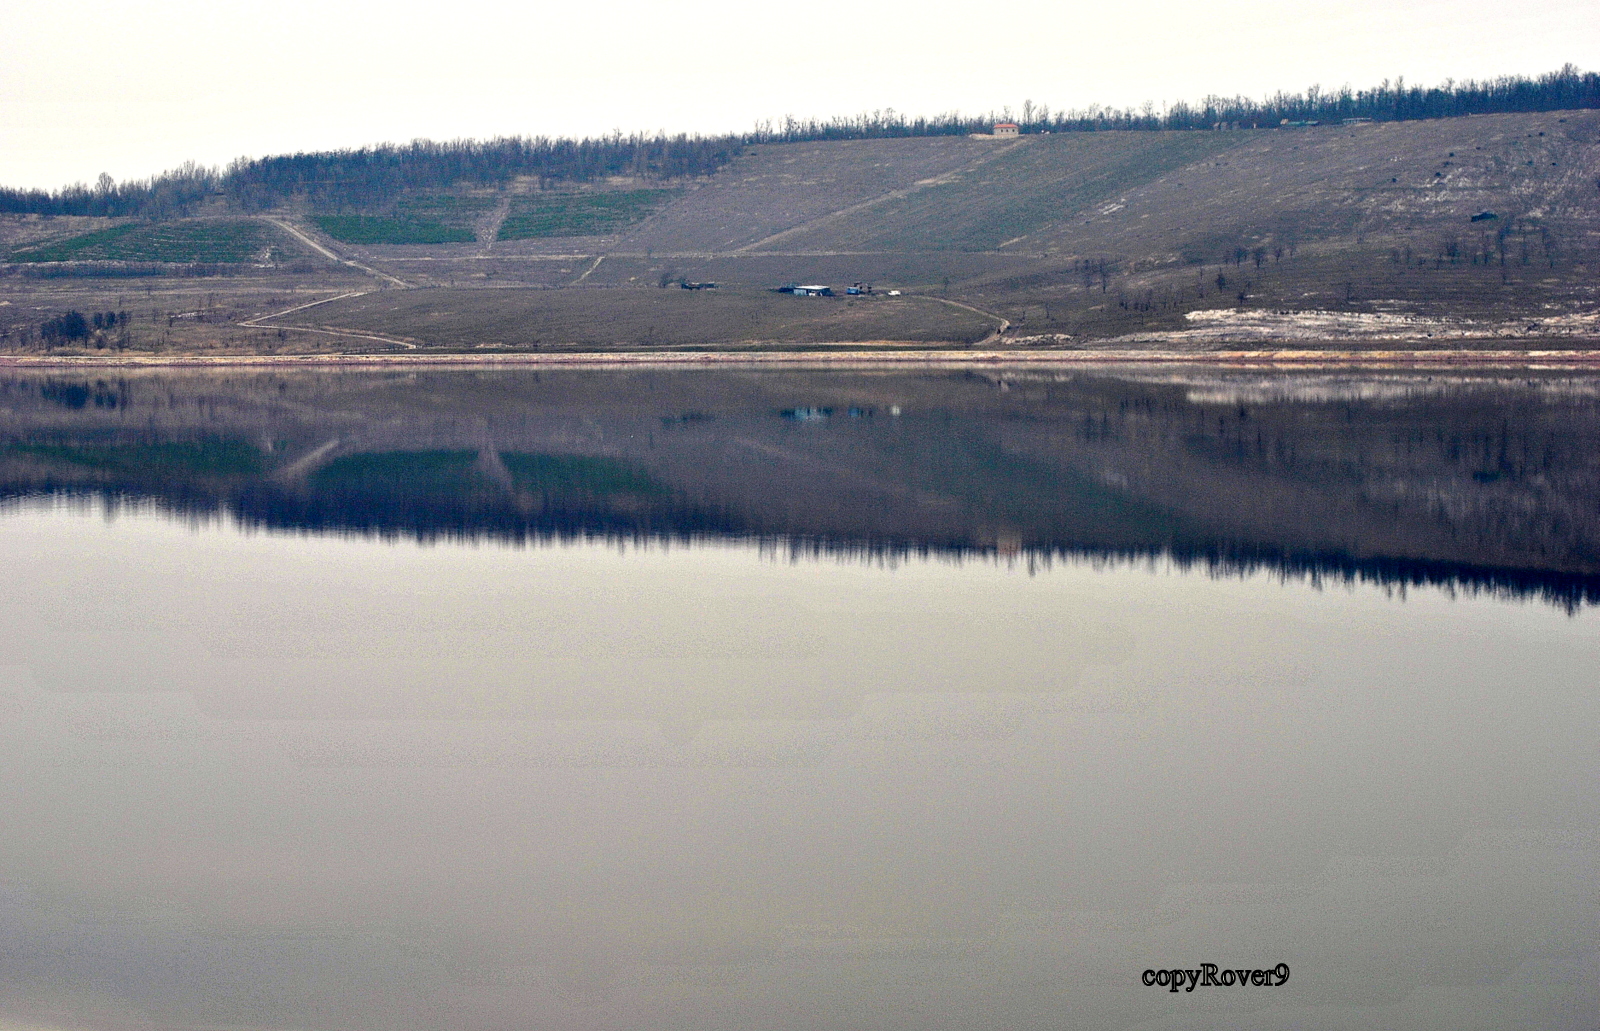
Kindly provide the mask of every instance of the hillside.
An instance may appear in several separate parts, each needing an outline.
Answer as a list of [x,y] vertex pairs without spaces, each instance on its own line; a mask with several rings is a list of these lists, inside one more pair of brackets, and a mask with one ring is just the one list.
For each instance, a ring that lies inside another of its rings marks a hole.
[[[201,217],[153,224],[104,219],[3,216],[0,347],[38,346],[29,328],[67,310],[122,310],[133,291],[144,297],[125,337],[77,344],[138,350],[578,346],[659,344],[668,319],[674,345],[877,339],[920,345],[973,342],[975,309],[1019,346],[1217,347],[1233,340],[1301,347],[1325,342],[1574,346],[1600,339],[1595,274],[1600,267],[1600,112],[1592,110],[1228,131],[1067,132],[1000,140],[953,136],[765,144],[748,147],[714,173],[665,180],[618,176],[546,190],[529,178],[480,189],[414,191],[366,210],[330,215],[292,206],[243,217],[219,202]],[[938,298],[934,306],[895,305],[887,298],[776,298],[783,305],[810,305],[799,317],[774,308],[770,287],[791,282],[858,283]],[[272,313],[351,290],[368,295],[274,320]],[[571,320],[598,305],[609,322],[606,331],[577,332]],[[679,280],[718,283],[717,296],[661,293]],[[550,288],[609,293],[605,301],[538,297]],[[495,292],[462,302],[446,296],[488,287]]]

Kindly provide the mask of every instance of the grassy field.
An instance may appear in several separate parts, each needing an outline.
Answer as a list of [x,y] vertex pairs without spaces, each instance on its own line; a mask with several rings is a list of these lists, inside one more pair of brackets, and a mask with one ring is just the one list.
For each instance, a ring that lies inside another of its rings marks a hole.
[[472,242],[476,236],[470,228],[447,225],[439,220],[413,216],[324,215],[312,217],[315,224],[327,235],[342,243],[361,245],[386,244],[435,244]]
[[507,241],[553,237],[577,237],[609,234],[644,220],[677,195],[675,190],[642,189],[580,194],[545,194],[517,199],[499,231],[498,239]]
[[117,445],[47,444],[21,443],[9,444],[0,449],[0,455],[26,457],[109,475],[130,476],[179,476],[188,475],[210,477],[245,476],[259,474],[264,469],[264,454],[254,445],[232,438],[215,438],[203,440]]
[[610,458],[539,453],[509,452],[499,455],[516,488],[547,497],[591,496],[596,497],[629,496],[644,498],[660,498],[671,494],[670,488],[636,465]]
[[499,202],[492,196],[437,194],[415,194],[400,197],[388,211],[353,214],[327,214],[314,216],[313,220],[321,230],[339,242],[357,245],[426,245],[473,242],[476,238],[475,227],[478,221]]
[[331,303],[288,317],[283,324],[342,328],[406,338],[429,348],[456,350],[489,348],[555,350],[722,347],[763,345],[792,346],[863,341],[896,341],[911,344],[964,343],[983,338],[995,324],[976,314],[923,297],[802,298],[754,290],[685,291],[678,289],[629,289],[518,290],[437,289],[375,293]]
[[433,219],[449,225],[462,226],[469,225],[498,203],[498,197],[485,195],[415,194],[401,197],[395,204],[396,213],[403,216]]
[[37,263],[95,260],[200,263],[240,263],[261,261],[275,256],[274,252],[286,253],[299,251],[274,226],[255,219],[194,219],[160,223],[136,223],[114,226],[12,253],[12,262]]
[[478,453],[470,450],[438,451],[362,452],[341,456],[314,472],[310,478],[313,484],[324,489],[343,491],[365,491],[403,489],[416,493],[445,490],[458,491],[484,486],[474,468]]
[[[429,493],[441,491],[464,492],[495,487],[483,468],[479,451],[471,450],[359,452],[338,457],[311,475],[311,482],[319,488],[345,491]],[[637,466],[610,458],[506,451],[495,455],[508,475],[511,489],[545,497],[664,497],[671,491]]]

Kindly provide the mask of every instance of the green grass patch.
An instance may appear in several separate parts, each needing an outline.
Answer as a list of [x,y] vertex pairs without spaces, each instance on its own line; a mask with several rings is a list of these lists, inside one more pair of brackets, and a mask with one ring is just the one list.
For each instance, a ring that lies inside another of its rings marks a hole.
[[400,198],[395,205],[395,214],[400,217],[410,217],[436,220],[451,225],[468,225],[498,204],[498,197],[442,195],[408,195]]
[[501,458],[517,487],[546,495],[575,494],[662,497],[671,493],[667,488],[644,471],[621,461],[602,457],[568,456],[532,453],[502,453]]
[[640,222],[678,195],[677,190],[644,189],[584,194],[556,194],[524,198],[501,225],[498,240],[603,235]]
[[437,451],[400,451],[352,454],[335,459],[314,473],[309,479],[318,486],[334,488],[364,490],[404,488],[408,493],[458,489],[481,485],[481,479],[473,469],[479,454],[469,450],[441,450]]
[[131,445],[15,444],[3,449],[7,453],[103,472],[126,475],[175,474],[210,476],[246,476],[259,474],[265,467],[264,457],[260,449],[246,442],[228,437],[210,440]]
[[94,260],[143,261],[181,263],[241,263],[259,260],[275,245],[281,245],[283,241],[269,226],[254,220],[202,219],[155,223],[124,224],[16,252],[11,255],[11,261],[36,263]]
[[438,219],[407,214],[392,216],[352,215],[315,216],[313,220],[323,232],[342,243],[362,245],[379,244],[437,244],[474,242],[476,235],[469,227],[448,225]]

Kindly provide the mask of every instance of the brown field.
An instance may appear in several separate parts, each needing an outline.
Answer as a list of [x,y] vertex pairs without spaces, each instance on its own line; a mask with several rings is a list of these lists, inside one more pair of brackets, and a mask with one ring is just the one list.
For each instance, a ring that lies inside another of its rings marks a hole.
[[[14,354],[111,356],[125,354],[159,356],[184,354],[295,353],[341,349],[337,342],[322,336],[240,326],[246,320],[347,291],[372,288],[372,279],[350,270],[332,266],[302,273],[271,270],[211,276],[147,276],[124,278],[0,278],[0,350]],[[116,330],[69,346],[47,349],[37,342],[21,347],[19,337],[46,319],[72,309],[88,314],[108,311],[129,313],[130,321]]]
[[437,289],[377,292],[337,301],[274,321],[277,325],[346,329],[403,339],[425,349],[524,349],[560,351],[767,345],[783,347],[876,341],[914,345],[971,343],[990,335],[997,323],[972,312],[923,297],[805,298],[747,289],[685,290],[672,288],[538,290],[534,289]]

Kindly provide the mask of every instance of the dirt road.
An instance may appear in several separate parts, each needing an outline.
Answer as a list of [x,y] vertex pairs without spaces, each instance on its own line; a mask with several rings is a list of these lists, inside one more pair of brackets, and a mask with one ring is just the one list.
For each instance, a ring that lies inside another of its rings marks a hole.
[[320,243],[295,225],[281,218],[268,218],[267,220],[310,248],[336,262],[358,270],[401,288],[407,289],[412,288],[410,284],[391,275],[342,256]]

